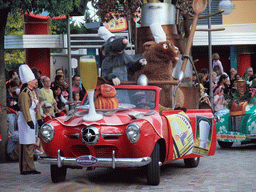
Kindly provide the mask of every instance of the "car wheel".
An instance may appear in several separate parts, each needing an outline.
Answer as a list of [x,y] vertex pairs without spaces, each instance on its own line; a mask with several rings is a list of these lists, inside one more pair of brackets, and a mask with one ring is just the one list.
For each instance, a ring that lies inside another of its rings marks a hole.
[[233,142],[228,142],[218,141],[219,146],[222,148],[231,148],[231,147],[233,144]]
[[156,143],[156,144],[151,155],[151,161],[147,166],[147,183],[150,185],[158,185],[160,182],[160,167],[159,163],[160,159],[160,147],[158,143]]
[[66,167],[62,167],[60,168],[56,165],[51,165],[51,178],[53,183],[64,182],[66,178],[67,169]]
[[200,157],[194,157],[196,158],[192,158],[184,159],[185,167],[189,168],[193,168],[198,166],[199,165]]

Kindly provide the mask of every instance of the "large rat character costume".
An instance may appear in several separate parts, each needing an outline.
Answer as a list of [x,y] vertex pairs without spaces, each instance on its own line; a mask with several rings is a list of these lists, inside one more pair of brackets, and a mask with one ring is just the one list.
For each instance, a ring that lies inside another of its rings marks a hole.
[[[178,48],[174,46],[174,44],[170,41],[166,40],[166,36],[160,24],[152,24],[150,27],[153,35],[155,39],[155,42],[147,42],[143,44],[144,51],[142,56],[147,60],[147,65],[143,67],[140,71],[136,72],[135,77],[136,79],[140,74],[145,74],[150,81],[157,80],[173,80],[172,74],[175,67],[178,61],[178,57],[179,53]],[[173,99],[172,96],[173,90],[171,85],[162,85],[158,87],[162,88],[160,95],[160,103],[162,106],[172,108]],[[184,96],[183,92],[179,89],[177,89],[176,96],[177,103],[174,107],[175,108],[179,107],[183,107],[184,103]]]
[[110,32],[104,27],[100,27],[98,31],[99,36],[104,39],[106,43],[103,45],[102,52],[105,57],[103,60],[102,65],[102,77],[109,81],[112,81],[114,85],[116,85],[120,84],[120,81],[127,81],[131,79],[135,72],[141,69],[143,65],[147,63],[145,59],[139,59],[135,62],[124,50],[128,44],[128,40],[123,37],[118,37],[113,34]]

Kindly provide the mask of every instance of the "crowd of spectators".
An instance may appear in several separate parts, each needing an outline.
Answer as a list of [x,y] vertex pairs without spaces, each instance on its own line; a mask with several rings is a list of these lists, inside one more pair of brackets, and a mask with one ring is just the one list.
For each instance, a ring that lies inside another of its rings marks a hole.
[[[202,102],[206,102],[213,110],[215,112],[219,111],[219,110],[227,108],[228,99],[225,99],[225,94],[230,95],[233,91],[237,89],[237,81],[240,80],[244,80],[249,87],[256,88],[256,75],[254,75],[252,67],[248,67],[243,75],[239,74],[236,69],[232,68],[231,67],[229,75],[227,74],[224,69],[220,60],[220,57],[218,53],[214,53],[212,58],[213,58],[212,64],[213,70],[212,74],[209,74],[208,69],[202,69],[196,76],[196,73],[193,73],[192,80],[193,86],[199,86],[200,88],[200,92],[201,96],[200,101]],[[213,76],[212,77],[212,83],[213,97],[213,102],[214,106],[211,106],[211,103],[209,101],[209,95],[210,88],[209,75]]]
[[[62,69],[56,69],[56,75],[53,82],[51,82],[50,78],[46,76],[41,76],[41,71],[36,68],[31,68],[31,69],[35,76],[36,80],[36,86],[35,90],[38,94],[39,98],[39,105],[42,107],[40,112],[44,123],[58,116],[63,116],[69,114],[69,106],[79,104],[85,93],[85,91],[82,87],[81,81],[79,75],[74,75],[73,80],[72,90],[73,102],[69,101],[69,87],[68,83],[64,81],[64,75]],[[17,119],[18,119],[18,111],[20,110],[18,106],[18,99],[20,91],[22,85],[17,72],[15,71],[11,71],[7,74],[9,75],[9,79],[6,83],[7,112],[8,139],[7,148],[7,155],[10,160],[18,160],[18,143],[19,143]],[[40,142],[39,135],[39,127],[37,124],[35,128],[36,129],[35,134],[36,140],[34,152],[36,154],[41,154],[44,152]]]

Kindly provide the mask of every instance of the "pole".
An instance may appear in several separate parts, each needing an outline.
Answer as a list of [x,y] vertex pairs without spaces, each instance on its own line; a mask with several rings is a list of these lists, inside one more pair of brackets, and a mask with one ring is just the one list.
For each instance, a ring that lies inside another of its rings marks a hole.
[[[210,87],[209,94],[210,100],[212,108],[214,109],[213,99],[213,95],[212,78],[212,74],[213,70],[212,65],[212,43],[211,30],[209,30],[208,33],[208,46],[209,62],[209,85],[210,83],[209,89]],[[213,0],[208,0],[208,14],[211,14],[211,1]],[[211,29],[211,17],[209,17],[208,20],[208,29]]]
[[67,40],[68,56],[68,64],[69,80],[69,100],[72,101],[73,101],[72,94],[72,73],[71,58],[71,50],[70,35],[70,18],[68,14],[67,17]]

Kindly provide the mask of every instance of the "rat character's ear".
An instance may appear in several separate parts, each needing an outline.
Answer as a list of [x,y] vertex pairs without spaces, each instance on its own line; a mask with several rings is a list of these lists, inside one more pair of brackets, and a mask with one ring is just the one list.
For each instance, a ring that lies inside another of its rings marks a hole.
[[143,52],[149,50],[150,46],[156,43],[157,42],[151,41],[147,41],[149,42],[145,42],[143,45]]

